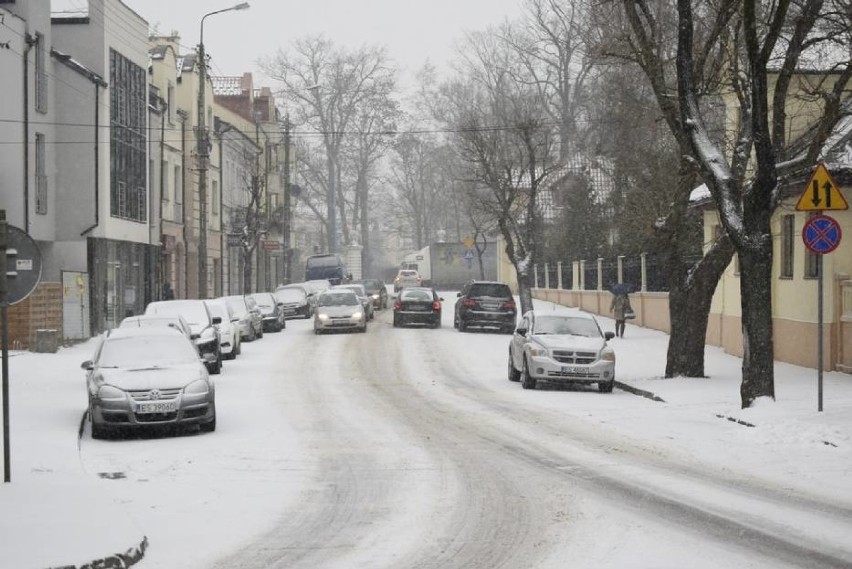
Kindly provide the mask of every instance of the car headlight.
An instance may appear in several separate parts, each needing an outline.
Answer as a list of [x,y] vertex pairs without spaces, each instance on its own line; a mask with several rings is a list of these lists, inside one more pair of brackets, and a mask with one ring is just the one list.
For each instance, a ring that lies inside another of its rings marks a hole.
[[327,314],[323,313],[318,313],[317,316],[318,319],[323,321],[327,321],[329,318],[329,316]]
[[615,362],[616,358],[614,350],[606,349],[601,351],[600,358],[602,361]]
[[372,294],[371,297],[374,300],[378,300],[380,297],[380,295],[378,294]]
[[196,380],[191,383],[184,388],[184,391],[186,394],[201,395],[205,394],[209,392],[209,383],[204,380]]
[[125,400],[126,396],[125,392],[113,386],[109,385],[104,385],[99,388],[98,393],[98,398],[102,400]]
[[363,317],[363,313],[361,312],[356,312],[351,315],[351,319],[354,320],[359,320]]
[[529,351],[530,355],[536,357],[549,356],[548,350],[541,347],[535,346],[530,346]]
[[208,327],[203,330],[198,341],[200,343],[206,343],[216,339],[216,330],[212,327]]

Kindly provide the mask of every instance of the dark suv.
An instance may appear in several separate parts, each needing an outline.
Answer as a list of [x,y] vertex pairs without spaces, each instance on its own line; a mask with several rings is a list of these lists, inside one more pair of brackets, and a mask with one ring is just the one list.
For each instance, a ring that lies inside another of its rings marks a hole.
[[506,283],[491,281],[469,281],[460,291],[455,305],[454,326],[464,333],[469,327],[496,328],[504,333],[511,334],[515,331],[517,308],[510,288]]

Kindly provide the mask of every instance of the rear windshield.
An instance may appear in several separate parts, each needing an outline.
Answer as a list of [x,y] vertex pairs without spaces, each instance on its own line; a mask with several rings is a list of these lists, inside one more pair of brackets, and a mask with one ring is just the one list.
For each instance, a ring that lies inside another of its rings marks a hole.
[[149,304],[146,314],[175,315],[183,316],[186,321],[190,324],[207,326],[210,322],[209,314],[202,300],[176,300],[172,301],[157,302]]
[[401,295],[401,300],[408,300],[429,301],[433,300],[431,292],[426,290],[420,289],[404,289]]
[[469,296],[474,298],[481,297],[511,298],[512,294],[508,285],[500,283],[476,283],[471,286]]
[[306,266],[307,268],[330,267],[336,267],[341,264],[340,260],[335,256],[320,256],[316,257],[310,257],[307,259]]

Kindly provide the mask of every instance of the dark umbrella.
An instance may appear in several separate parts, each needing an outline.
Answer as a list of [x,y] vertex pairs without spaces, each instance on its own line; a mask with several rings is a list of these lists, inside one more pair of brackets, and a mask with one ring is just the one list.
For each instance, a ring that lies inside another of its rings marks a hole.
[[628,283],[616,283],[610,286],[610,292],[616,296],[621,295],[626,295],[633,292],[633,286]]

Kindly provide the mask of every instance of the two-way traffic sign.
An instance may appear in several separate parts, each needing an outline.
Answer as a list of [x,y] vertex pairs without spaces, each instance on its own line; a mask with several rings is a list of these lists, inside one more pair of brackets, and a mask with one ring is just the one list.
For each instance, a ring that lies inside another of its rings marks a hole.
[[819,163],[809,182],[800,196],[795,209],[799,211],[805,211],[848,210],[848,205],[838,185],[833,179],[823,163]]

